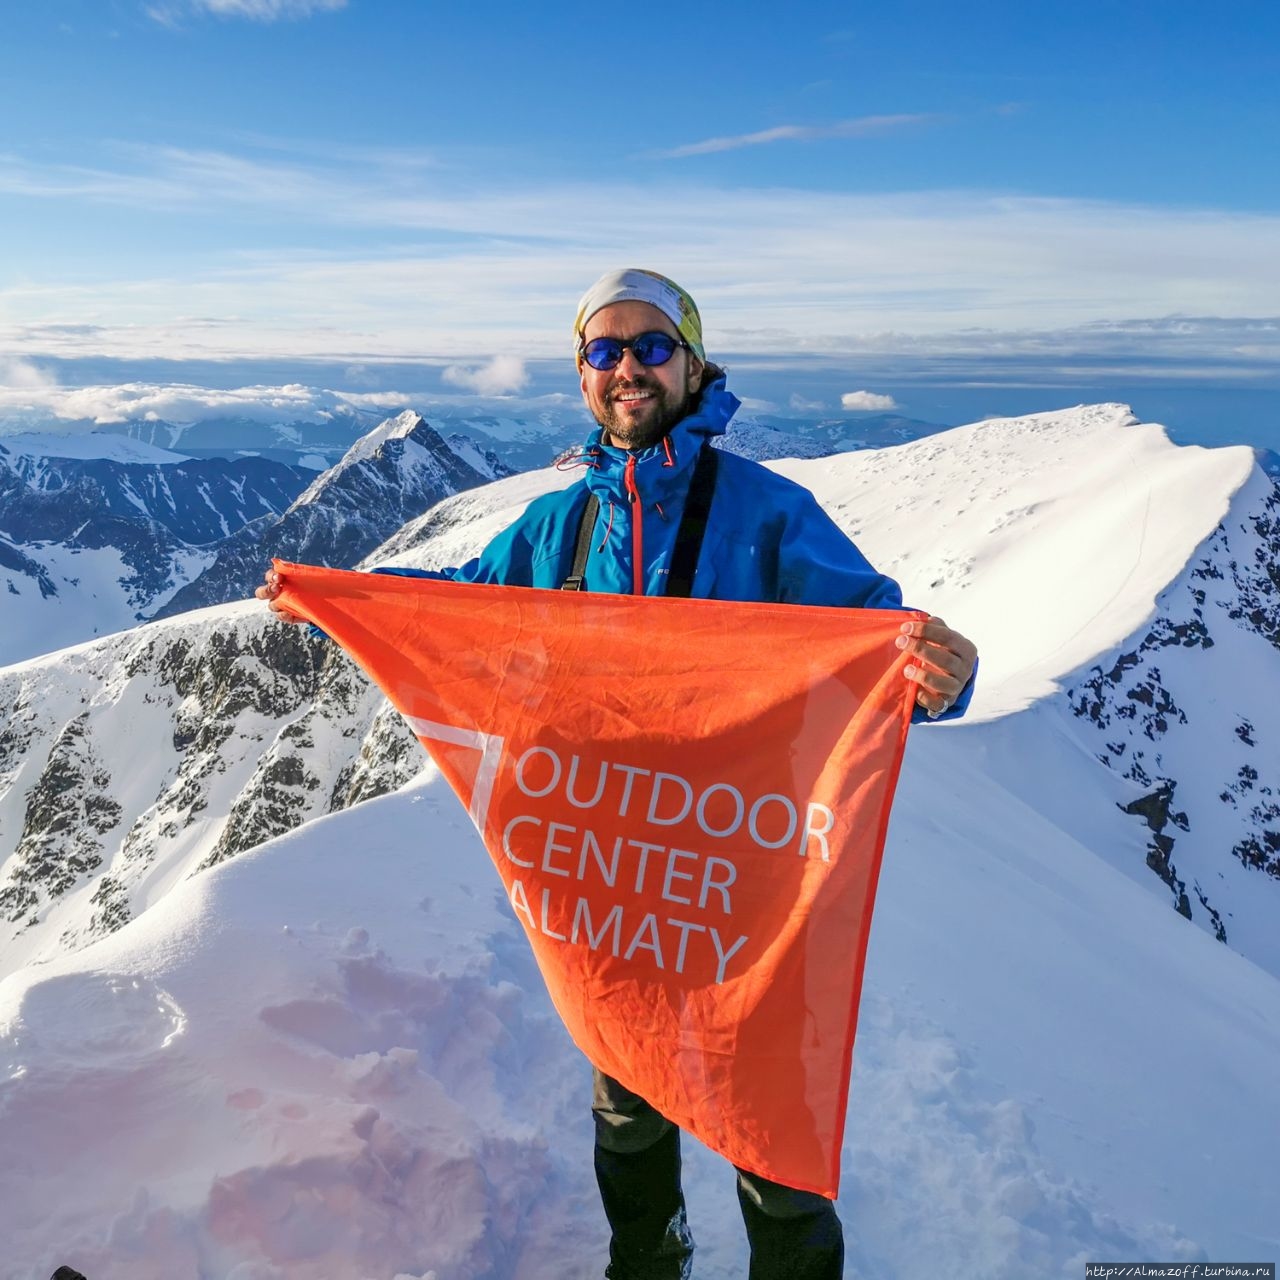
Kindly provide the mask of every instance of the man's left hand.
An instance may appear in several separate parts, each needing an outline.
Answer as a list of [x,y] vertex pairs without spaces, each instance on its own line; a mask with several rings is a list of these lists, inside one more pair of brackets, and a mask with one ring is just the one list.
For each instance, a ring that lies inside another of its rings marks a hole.
[[947,626],[941,618],[931,617],[923,621],[915,620],[903,623],[896,645],[910,654],[915,660],[904,668],[904,674],[920,686],[916,696],[918,705],[934,716],[941,715],[952,706],[972,676],[977,660],[976,646],[969,640]]

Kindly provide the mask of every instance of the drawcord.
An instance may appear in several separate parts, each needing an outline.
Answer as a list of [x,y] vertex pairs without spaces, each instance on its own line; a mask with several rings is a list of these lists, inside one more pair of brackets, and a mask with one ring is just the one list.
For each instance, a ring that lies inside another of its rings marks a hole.
[[586,467],[597,469],[600,464],[594,460],[600,456],[600,450],[594,446],[590,448],[579,448],[563,455],[554,462],[555,469],[563,471],[578,467]]
[[612,529],[614,516],[614,504],[611,500],[609,504],[607,526],[602,537],[601,543],[597,549],[597,553],[602,552],[607,541]]
[[666,460],[663,465],[666,468],[675,467],[675,461],[670,442],[670,436],[664,435],[662,442],[666,456]]

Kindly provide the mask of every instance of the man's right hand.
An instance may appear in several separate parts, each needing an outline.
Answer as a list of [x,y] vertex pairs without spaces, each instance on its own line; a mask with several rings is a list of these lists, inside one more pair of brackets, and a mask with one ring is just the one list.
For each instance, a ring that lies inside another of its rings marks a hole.
[[306,623],[306,619],[289,611],[278,604],[276,600],[280,592],[282,579],[280,574],[272,567],[264,575],[264,585],[257,587],[254,594],[257,598],[266,601],[269,608],[278,621],[290,624]]

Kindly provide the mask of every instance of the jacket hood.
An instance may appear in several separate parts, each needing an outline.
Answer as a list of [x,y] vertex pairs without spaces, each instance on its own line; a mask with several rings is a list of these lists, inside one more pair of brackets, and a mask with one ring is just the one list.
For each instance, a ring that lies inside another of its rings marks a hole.
[[692,413],[673,428],[670,434],[675,445],[678,432],[686,431],[693,442],[695,450],[700,447],[705,439],[724,434],[731,420],[741,403],[735,395],[727,390],[725,375],[721,374],[703,388],[697,405]]
[[[667,436],[677,466],[681,468],[695,457],[705,441],[725,433],[728,425],[741,403],[735,395],[727,390],[726,376],[722,374],[703,387],[693,411],[671,428]],[[598,449],[625,459],[629,451],[604,444],[604,427],[597,426],[586,441],[585,452],[593,455]],[[637,465],[643,465],[650,456],[659,456],[667,462],[667,446],[662,441],[646,449],[636,451]]]

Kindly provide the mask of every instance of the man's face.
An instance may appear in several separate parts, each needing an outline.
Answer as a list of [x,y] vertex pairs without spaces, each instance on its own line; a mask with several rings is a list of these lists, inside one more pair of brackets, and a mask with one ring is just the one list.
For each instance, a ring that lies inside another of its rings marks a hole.
[[[583,363],[580,389],[594,419],[604,428],[607,442],[626,449],[642,449],[658,443],[667,432],[689,412],[701,380],[703,365],[692,352],[680,347],[664,365],[644,366],[628,347],[617,367],[600,372]],[[584,341],[605,337],[628,341],[644,333],[659,331],[678,338],[678,332],[666,315],[646,302],[622,301],[601,309],[590,318],[584,330]]]

